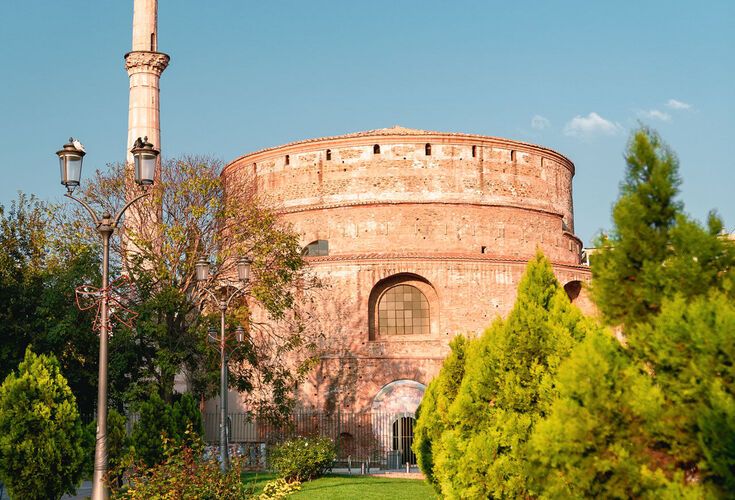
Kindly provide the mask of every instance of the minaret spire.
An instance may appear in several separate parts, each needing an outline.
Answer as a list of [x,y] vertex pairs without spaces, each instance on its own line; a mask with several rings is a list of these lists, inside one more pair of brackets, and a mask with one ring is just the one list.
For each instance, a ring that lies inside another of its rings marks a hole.
[[[160,126],[159,79],[169,62],[169,56],[158,51],[157,13],[158,0],[134,0],[132,51],[125,55],[125,65],[130,81],[128,133],[126,149],[129,151],[138,137],[147,137],[156,149],[161,149]],[[131,156],[128,152],[128,162],[133,161]]]

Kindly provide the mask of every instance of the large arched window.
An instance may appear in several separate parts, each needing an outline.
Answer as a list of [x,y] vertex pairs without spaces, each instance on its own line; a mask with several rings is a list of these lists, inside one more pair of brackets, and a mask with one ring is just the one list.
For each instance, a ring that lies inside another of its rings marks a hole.
[[411,336],[427,336],[437,333],[440,328],[440,314],[441,310],[439,297],[435,288],[427,279],[419,275],[407,272],[402,272],[397,274],[389,275],[376,282],[371,291],[368,300],[368,339],[372,341],[381,340],[385,341],[400,340],[404,335]]
[[412,285],[400,284],[387,289],[381,296],[378,303],[378,331],[381,336],[392,335],[403,335],[430,334],[429,302],[422,292]]

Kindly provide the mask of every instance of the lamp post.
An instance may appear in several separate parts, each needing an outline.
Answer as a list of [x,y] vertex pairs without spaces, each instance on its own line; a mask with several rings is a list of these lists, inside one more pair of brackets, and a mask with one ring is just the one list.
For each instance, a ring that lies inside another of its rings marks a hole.
[[97,231],[101,236],[103,245],[102,284],[100,291],[100,334],[96,436],[92,496],[93,500],[107,499],[109,495],[105,482],[108,468],[107,427],[108,324],[109,312],[109,254],[110,240],[125,211],[137,201],[149,195],[147,188],[153,184],[157,156],[160,154],[146,138],[137,139],[131,151],[134,158],[134,177],[136,184],[143,189],[143,193],[132,199],[114,216],[105,211],[100,218],[89,204],[73,195],[74,189],[80,185],[83,158],[86,153],[80,142],[72,138],[56,153],[59,157],[61,182],[67,189],[65,196],[81,204],[89,214]]
[[[221,404],[220,427],[220,466],[223,473],[229,469],[229,456],[227,426],[228,400],[227,396],[228,382],[228,376],[226,342],[227,338],[225,320],[227,310],[232,300],[245,292],[245,286],[249,282],[250,274],[251,260],[247,258],[240,258],[237,262],[237,268],[238,282],[243,286],[239,287],[235,286],[237,282],[218,280],[216,288],[219,295],[210,289],[206,284],[210,277],[211,267],[209,261],[202,256],[195,265],[197,282],[201,284],[202,289],[218,306],[220,313],[220,334],[219,339],[212,339],[219,342],[221,371],[220,376],[220,392]],[[245,330],[239,327],[236,332],[237,342],[242,342]],[[229,294],[231,288],[235,290]]]

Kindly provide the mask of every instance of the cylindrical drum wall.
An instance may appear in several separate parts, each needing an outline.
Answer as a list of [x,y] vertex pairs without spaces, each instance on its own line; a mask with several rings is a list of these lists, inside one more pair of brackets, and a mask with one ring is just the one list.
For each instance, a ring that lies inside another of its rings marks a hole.
[[540,249],[552,262],[562,284],[582,282],[589,278],[589,270],[580,264],[581,242],[573,233],[572,180],[575,166],[567,158],[547,148],[505,139],[473,135],[430,132],[397,127],[342,136],[302,141],[246,155],[228,164],[222,175],[232,193],[238,184],[254,177],[259,193],[275,203],[282,215],[300,235],[313,271],[330,285],[315,308],[326,335],[320,368],[303,388],[302,402],[305,406],[326,407],[334,403],[334,386],[340,385],[340,404],[350,403],[357,411],[369,408],[378,390],[396,380],[413,380],[424,385],[435,375],[448,351],[449,340],[458,333],[475,334],[485,329],[495,317],[506,315],[515,301],[516,287],[528,260]]

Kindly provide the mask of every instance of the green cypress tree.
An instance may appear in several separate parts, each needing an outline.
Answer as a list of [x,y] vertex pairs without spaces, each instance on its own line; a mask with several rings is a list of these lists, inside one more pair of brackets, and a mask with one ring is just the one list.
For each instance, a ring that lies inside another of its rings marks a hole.
[[435,455],[434,469],[444,497],[451,498],[524,497],[527,493],[525,463],[525,444],[536,421],[549,409],[555,393],[554,378],[559,365],[579,339],[583,338],[588,327],[580,312],[571,305],[563,289],[554,276],[550,263],[543,255],[539,254],[529,263],[526,273],[518,286],[518,295],[513,309],[506,321],[497,320],[468,351],[465,372],[458,394],[449,411],[451,426],[441,436],[441,452]]
[[594,278],[592,292],[596,303],[606,320],[611,323],[630,325],[645,319],[660,309],[665,280],[663,276],[662,264],[674,254],[670,244],[670,233],[682,211],[682,204],[676,200],[680,183],[678,172],[678,158],[653,130],[642,128],[634,133],[629,143],[625,159],[627,164],[626,177],[620,188],[621,194],[613,209],[614,230],[609,234],[601,236],[595,244],[599,251],[590,258]]
[[151,466],[158,464],[163,460],[164,456],[163,436],[170,439],[174,438],[175,430],[172,415],[172,407],[164,402],[157,393],[153,392],[148,400],[140,404],[139,413],[140,417],[133,427],[132,442],[136,458],[143,461],[146,465]]
[[667,399],[657,436],[663,449],[674,461],[678,469],[691,473],[696,471],[700,480],[724,491],[735,491],[735,306],[728,294],[714,290],[708,296],[689,301],[681,296],[665,302],[661,312],[651,324],[642,325],[631,333],[631,341],[644,358]]
[[538,422],[529,441],[527,467],[533,496],[545,498],[639,498],[645,495],[656,497],[662,495],[668,483],[653,461],[656,440],[650,430],[663,412],[663,394],[650,377],[631,359],[630,355],[611,334],[600,330],[591,331],[561,365],[556,380],[559,396],[554,402],[547,417]]
[[59,363],[53,355],[36,355],[28,348],[17,372],[9,374],[0,388],[0,476],[12,498],[35,499],[57,499],[66,493],[73,494],[81,479],[84,462],[83,430],[74,396],[60,370]]
[[454,338],[450,343],[451,352],[445,360],[439,373],[429,384],[417,412],[417,420],[414,430],[414,437],[413,448],[420,468],[431,485],[440,493],[438,481],[434,474],[434,453],[441,453],[441,435],[450,423],[448,417],[448,411],[457,394],[464,375],[466,350],[469,343],[467,339],[461,335]]
[[683,211],[683,204],[676,199],[679,191],[678,161],[675,155],[654,131],[642,127],[634,133],[628,145],[626,177],[621,186],[621,194],[613,209],[614,228],[609,235],[602,235],[596,242],[597,251],[591,258],[593,276],[592,293],[596,304],[607,322],[614,325],[623,325],[627,333],[633,325],[651,320],[660,310],[664,300],[678,294],[689,297],[706,294],[712,288],[724,289],[727,277],[735,266],[735,246],[732,241],[722,237],[723,223],[714,213],[710,213],[705,227],[687,217]]

